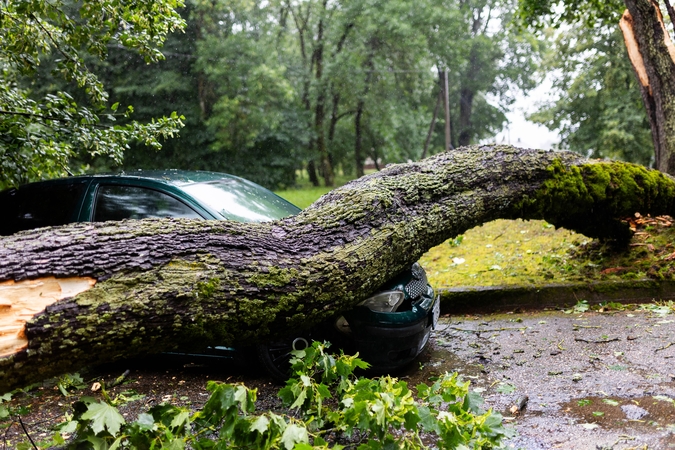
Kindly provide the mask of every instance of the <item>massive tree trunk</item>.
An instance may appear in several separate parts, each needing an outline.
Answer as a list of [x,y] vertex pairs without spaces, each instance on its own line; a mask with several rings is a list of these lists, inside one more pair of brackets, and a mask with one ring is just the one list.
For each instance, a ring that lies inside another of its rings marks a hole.
[[620,24],[630,59],[640,84],[643,101],[649,119],[655,151],[656,168],[664,172],[675,175],[675,50],[664,24],[658,2],[651,0],[625,0],[627,9],[622,18]]
[[19,233],[0,240],[1,329],[12,326],[17,332],[5,335],[0,354],[0,392],[83,366],[125,357],[211,343],[228,344],[250,343],[310,325],[357,303],[419,258],[427,249],[482,223],[499,218],[541,219],[594,236],[625,236],[628,228],[617,225],[615,218],[639,212],[674,213],[675,184],[671,178],[640,166],[584,160],[578,154],[515,149],[507,146],[470,147],[438,155],[416,163],[394,165],[333,191],[296,216],[275,222],[257,224],[226,221],[154,220],[78,224]]

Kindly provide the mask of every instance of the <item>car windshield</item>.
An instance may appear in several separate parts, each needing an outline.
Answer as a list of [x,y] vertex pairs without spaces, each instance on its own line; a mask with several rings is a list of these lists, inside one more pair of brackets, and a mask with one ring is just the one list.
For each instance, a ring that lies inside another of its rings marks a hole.
[[182,186],[182,189],[223,216],[223,218],[242,222],[261,222],[275,220],[299,213],[300,209],[268,190],[249,182],[233,178],[229,178],[200,183],[196,183]]

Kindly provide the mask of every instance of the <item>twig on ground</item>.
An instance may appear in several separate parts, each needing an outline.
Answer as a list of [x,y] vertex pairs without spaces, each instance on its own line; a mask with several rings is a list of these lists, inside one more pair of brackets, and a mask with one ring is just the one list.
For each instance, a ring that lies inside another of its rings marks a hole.
[[615,338],[599,340],[588,340],[581,338],[575,338],[575,341],[589,343],[606,343],[620,340],[619,338]]
[[658,348],[654,350],[655,353],[661,350],[664,350],[672,346],[673,345],[675,345],[675,343],[671,342],[670,342],[665,345],[665,346]]
[[480,333],[500,331],[520,331],[525,330],[529,327],[508,327],[489,329],[466,329],[455,327],[447,327],[453,330],[471,333]]
[[25,434],[28,438],[31,444],[35,450],[39,450],[39,449],[28,432],[21,418],[21,416],[17,416],[18,418],[18,420]]

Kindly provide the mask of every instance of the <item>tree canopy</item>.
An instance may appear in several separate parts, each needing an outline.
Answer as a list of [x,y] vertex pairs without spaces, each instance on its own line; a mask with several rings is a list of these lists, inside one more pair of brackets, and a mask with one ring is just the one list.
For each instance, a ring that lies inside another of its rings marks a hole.
[[[445,70],[449,75],[450,122],[453,146],[481,141],[501,129],[514,90],[532,88],[540,45],[532,36],[509,27],[515,4],[510,0],[427,0],[423,2],[348,0],[330,3],[322,0],[254,2],[189,0],[183,5],[177,2],[153,2],[135,12],[133,3],[101,3],[116,14],[90,18],[86,13],[89,3],[55,2],[43,4],[44,16],[66,39],[71,28],[65,18],[82,25],[79,35],[92,34],[91,43],[56,44],[43,32],[44,48],[38,52],[29,71],[13,70],[14,79],[3,79],[36,108],[54,108],[50,117],[43,111],[4,116],[6,125],[16,124],[15,131],[37,129],[22,138],[32,150],[28,151],[15,139],[6,144],[6,153],[23,162],[19,171],[14,163],[3,170],[7,184],[62,174],[66,171],[177,167],[234,172],[272,188],[293,185],[297,169],[306,168],[314,181],[331,184],[332,171],[361,175],[366,158],[379,166],[420,158],[440,91],[438,72]],[[432,129],[429,154],[444,149],[443,128],[446,119],[440,117]],[[64,59],[59,47],[66,48],[79,58],[78,75],[63,73]],[[69,114],[68,127],[55,120],[58,111]],[[28,34],[5,27],[3,33],[28,39]],[[143,34],[140,28],[151,14],[154,27]],[[125,14],[141,17],[134,26],[124,24]],[[153,121],[174,111],[181,115]],[[147,145],[164,148],[158,153],[147,149]],[[77,80],[91,80],[79,88]],[[158,138],[171,135],[175,138],[164,141]],[[174,131],[185,123],[177,138]],[[9,1],[7,11],[17,7]],[[20,51],[18,45],[5,52]]]
[[543,65],[547,72],[556,74],[551,77],[553,86],[560,94],[555,101],[540,105],[538,112],[530,116],[530,120],[544,124],[550,129],[559,131],[561,139],[559,146],[592,157],[608,158],[634,162],[649,166],[654,163],[654,151],[648,119],[643,106],[638,84],[627,56],[621,32],[615,26],[595,29],[593,33],[583,27],[557,32]]
[[[71,165],[73,159],[86,155],[108,157],[119,164],[130,141],[140,141],[157,149],[160,145],[159,138],[173,135],[182,125],[181,117],[174,113],[145,124],[133,121],[115,126],[116,115],[128,117],[133,111],[132,107],[109,102],[109,94],[99,76],[90,68],[92,60],[105,60],[111,46],[117,45],[134,51],[149,63],[163,58],[159,50],[168,33],[182,28],[185,24],[175,9],[183,5],[180,0],[156,0],[144,2],[121,0],[85,0],[81,2],[36,0],[18,1],[9,0],[0,3],[0,62],[2,69],[0,90],[0,187],[24,182],[30,179],[58,176],[79,168]],[[37,76],[45,65],[51,65],[51,73],[62,85],[45,93],[44,84],[50,82]],[[35,95],[42,90],[45,95]]]

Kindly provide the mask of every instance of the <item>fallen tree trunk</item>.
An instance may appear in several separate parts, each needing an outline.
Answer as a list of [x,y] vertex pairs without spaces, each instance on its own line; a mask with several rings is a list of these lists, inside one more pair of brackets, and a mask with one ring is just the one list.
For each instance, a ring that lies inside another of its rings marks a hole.
[[636,213],[673,214],[675,182],[662,173],[626,163],[589,161],[573,153],[526,150],[505,146],[485,146],[443,153],[417,163],[395,165],[330,192],[298,216],[271,223],[251,224],[223,221],[153,220],[79,224],[20,233],[0,240],[0,317],[2,330],[12,325],[17,332],[5,335],[0,360],[0,391],[5,391],[86,365],[150,353],[215,343],[220,345],[250,343],[310,325],[351,307],[419,258],[426,250],[479,224],[499,218],[543,219],[594,237],[627,238],[628,229],[615,219]]

